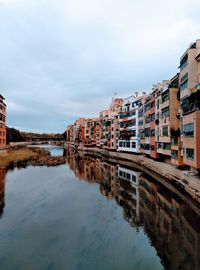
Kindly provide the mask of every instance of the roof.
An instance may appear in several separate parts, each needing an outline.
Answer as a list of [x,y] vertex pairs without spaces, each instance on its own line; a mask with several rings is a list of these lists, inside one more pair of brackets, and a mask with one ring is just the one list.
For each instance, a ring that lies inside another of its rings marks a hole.
[[3,101],[5,99],[0,93],[0,97]]

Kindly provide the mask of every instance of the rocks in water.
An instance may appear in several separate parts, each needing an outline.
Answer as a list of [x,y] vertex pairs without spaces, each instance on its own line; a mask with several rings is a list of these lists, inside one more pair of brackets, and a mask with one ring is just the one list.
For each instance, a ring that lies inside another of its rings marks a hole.
[[40,156],[32,157],[31,159],[22,161],[17,163],[17,167],[21,167],[32,166],[56,166],[61,165],[66,163],[66,157],[62,156],[52,156],[46,155],[44,156]]

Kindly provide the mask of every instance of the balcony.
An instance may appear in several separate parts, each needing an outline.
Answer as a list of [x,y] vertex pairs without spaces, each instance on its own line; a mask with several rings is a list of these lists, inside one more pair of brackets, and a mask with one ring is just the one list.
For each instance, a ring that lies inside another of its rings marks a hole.
[[159,154],[168,155],[166,156],[171,156],[171,143],[165,143],[159,142],[157,147],[157,151]]
[[193,93],[188,97],[183,99],[181,105],[181,110],[182,108],[183,115],[191,113],[197,110],[200,110],[200,90],[196,91],[198,92]]
[[130,110],[132,111],[124,112],[120,112],[119,115],[119,119],[130,118],[134,118],[136,115],[136,111],[134,110]]

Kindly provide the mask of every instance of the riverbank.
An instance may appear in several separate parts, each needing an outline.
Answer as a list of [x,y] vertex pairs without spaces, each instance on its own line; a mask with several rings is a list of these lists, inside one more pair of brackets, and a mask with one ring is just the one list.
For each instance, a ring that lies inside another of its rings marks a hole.
[[156,178],[161,181],[167,186],[167,184],[173,185],[178,188],[184,193],[188,194],[195,200],[200,203],[200,178],[191,174],[187,171],[182,171],[174,166],[166,163],[154,160],[144,156],[130,153],[126,153],[113,151],[109,151],[102,149],[93,147],[95,148],[78,148],[77,150],[84,153],[98,157],[104,158],[110,162],[123,164],[130,167],[136,168]]
[[[22,166],[23,167],[31,165],[34,166],[56,166],[64,164],[66,161],[66,157],[62,155],[64,154],[56,155],[52,154],[51,149],[45,149],[45,147],[40,147],[40,145],[43,145],[43,142],[38,145],[35,145],[35,143],[25,142],[27,143],[16,143],[5,147],[0,149],[0,168],[8,168],[18,167]],[[47,145],[51,145],[53,144],[49,144]],[[57,144],[56,147],[58,146]]]
[[23,162],[27,162],[34,159],[34,160],[42,157],[46,157],[50,155],[49,151],[46,150],[41,148],[32,148],[20,146],[21,147],[15,147],[11,148],[6,152],[0,155],[0,167],[5,167],[7,168],[16,166],[20,163]]

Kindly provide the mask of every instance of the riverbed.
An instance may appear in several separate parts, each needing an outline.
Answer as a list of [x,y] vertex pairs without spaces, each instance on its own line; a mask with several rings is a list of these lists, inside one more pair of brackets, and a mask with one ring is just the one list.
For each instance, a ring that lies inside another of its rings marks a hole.
[[120,269],[129,270],[191,269],[195,270],[200,269],[200,218],[199,213],[181,199],[152,178],[139,171],[116,164],[109,163],[98,158],[76,154],[67,151],[67,164],[54,167],[37,167],[17,168],[12,171],[0,170],[0,204],[1,208],[0,231],[0,269],[10,270],[8,269],[52,270],[56,269],[61,270],[116,270]]

